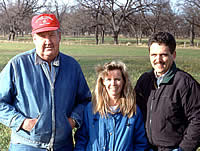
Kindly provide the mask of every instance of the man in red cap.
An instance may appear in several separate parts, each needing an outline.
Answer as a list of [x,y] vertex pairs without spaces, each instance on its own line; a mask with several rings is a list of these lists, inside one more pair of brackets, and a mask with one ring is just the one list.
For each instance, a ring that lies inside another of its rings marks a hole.
[[79,64],[71,57],[59,52],[59,46],[61,38],[60,25],[54,14],[40,14],[32,18],[32,37],[36,48],[34,49],[18,55],[10,60],[9,62],[2,71],[0,75],[0,122],[12,129],[11,140],[9,151],[42,151],[46,150],[65,151],[73,151],[72,129],[75,127],[79,128],[82,123],[82,112],[85,106],[91,98],[91,94]]

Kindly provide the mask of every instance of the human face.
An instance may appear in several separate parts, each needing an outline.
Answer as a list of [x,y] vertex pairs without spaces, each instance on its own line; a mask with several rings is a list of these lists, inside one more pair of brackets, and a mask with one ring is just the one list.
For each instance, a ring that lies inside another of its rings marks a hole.
[[150,61],[152,65],[152,66],[154,69],[155,73],[158,77],[162,75],[168,71],[172,65],[174,60],[175,60],[176,56],[176,52],[175,50],[173,54],[171,54],[171,53],[168,46],[164,45],[166,44],[153,43],[150,47],[150,51],[149,53],[150,57]]
[[59,45],[61,38],[61,33],[57,31],[46,31],[48,32],[44,32],[33,34],[33,41],[36,47],[36,52],[41,58],[49,63],[58,55],[59,51]]
[[123,79],[121,70],[117,69],[113,70],[112,70],[108,72],[108,75],[106,75],[103,81],[104,84],[108,94],[111,102],[112,102],[110,105],[112,105],[112,104],[114,100],[115,103],[120,97],[122,89],[123,89],[124,81]]

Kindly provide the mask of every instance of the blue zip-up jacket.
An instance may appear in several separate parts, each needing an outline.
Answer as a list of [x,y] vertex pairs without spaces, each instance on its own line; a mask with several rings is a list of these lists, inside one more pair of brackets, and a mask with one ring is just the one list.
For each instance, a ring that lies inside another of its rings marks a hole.
[[75,146],[75,150],[73,151],[141,151],[148,150],[149,145],[148,147],[147,138],[146,140],[144,125],[142,115],[140,110],[137,106],[137,111],[135,115],[133,117],[129,118],[127,116],[123,116],[121,113],[109,114],[108,113],[108,117],[102,117],[98,114],[100,113],[93,114],[92,107],[92,103],[89,103],[85,109],[84,114],[84,119],[82,127],[76,131],[75,138],[76,145]]
[[[59,53],[58,60],[53,62],[55,72],[53,78],[48,74],[48,70],[45,68],[43,63],[36,63],[36,51],[34,49],[16,56],[9,61],[9,62],[2,71],[0,75],[0,122],[12,129],[11,139],[11,143],[19,143],[41,148],[52,148],[56,149],[62,146],[67,146],[68,150],[71,151],[73,147],[72,134],[72,129],[68,121],[68,117],[75,119],[80,126],[82,123],[83,110],[88,101],[91,98],[91,94],[79,64],[72,57]],[[31,132],[27,132],[20,128],[25,118],[37,118],[38,120]]]

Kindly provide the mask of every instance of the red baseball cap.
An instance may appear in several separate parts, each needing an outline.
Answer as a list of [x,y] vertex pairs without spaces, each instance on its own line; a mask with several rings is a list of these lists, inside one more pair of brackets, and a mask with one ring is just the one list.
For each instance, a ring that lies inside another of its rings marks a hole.
[[48,31],[51,31],[56,30],[60,28],[60,24],[58,20],[54,14],[39,14],[41,15],[37,15],[32,18],[32,34],[37,33]]

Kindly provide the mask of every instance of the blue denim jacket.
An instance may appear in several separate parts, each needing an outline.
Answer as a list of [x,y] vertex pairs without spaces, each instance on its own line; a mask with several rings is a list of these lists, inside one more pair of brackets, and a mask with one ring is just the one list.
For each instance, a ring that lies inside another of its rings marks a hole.
[[110,114],[109,113],[107,118],[103,117],[100,116],[99,113],[93,114],[91,102],[86,108],[84,112],[84,119],[82,127],[78,129],[75,135],[75,143],[76,141],[75,150],[73,151],[105,151],[103,150],[109,151],[107,150],[114,151],[141,151],[148,150],[149,145],[148,145],[146,136],[145,135],[145,130],[142,115],[140,110],[137,106],[137,112],[133,117],[129,118],[126,116],[124,116],[120,113]]
[[[12,129],[11,139],[11,143],[18,143],[25,144],[40,148],[58,148],[64,145],[72,149],[72,129],[67,118],[71,117],[77,121],[80,126],[82,123],[82,112],[89,99],[91,98],[91,94],[79,64],[71,57],[60,53],[57,60],[52,63],[54,67],[55,75],[52,80],[51,77],[45,69],[43,63],[36,63],[36,53],[34,49],[18,55],[9,61],[9,62],[2,71],[0,75],[0,122]],[[31,132],[24,131],[20,127],[25,118],[37,118],[38,120]]]

